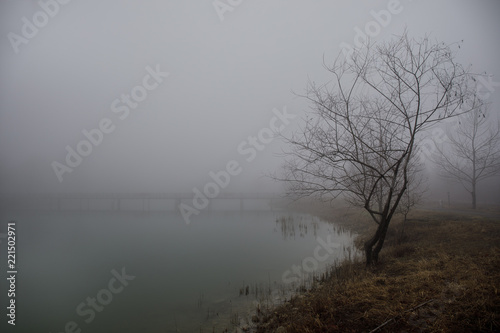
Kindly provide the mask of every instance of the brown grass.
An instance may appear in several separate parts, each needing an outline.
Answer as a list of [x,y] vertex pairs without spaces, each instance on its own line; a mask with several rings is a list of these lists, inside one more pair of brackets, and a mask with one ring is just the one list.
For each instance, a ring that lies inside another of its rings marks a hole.
[[[384,324],[375,332],[500,332],[500,326],[500,218],[483,217],[472,214],[462,215],[421,210],[412,214],[405,227],[407,237],[401,242],[401,224],[393,223],[377,266],[367,269],[362,262],[347,262],[333,270],[328,278],[311,291],[294,297],[288,302],[262,317],[257,332],[369,332]],[[336,221],[347,225],[354,217],[356,222],[350,224],[359,234],[370,234],[372,226],[362,213],[344,210],[343,218],[337,217]]]

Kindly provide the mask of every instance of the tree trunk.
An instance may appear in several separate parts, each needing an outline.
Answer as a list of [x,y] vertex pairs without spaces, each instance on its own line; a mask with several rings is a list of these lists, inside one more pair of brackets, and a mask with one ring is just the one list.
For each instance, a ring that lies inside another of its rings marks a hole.
[[378,242],[379,238],[379,234],[380,224],[375,234],[372,238],[365,242],[364,246],[366,261],[366,265],[369,266],[375,263],[377,263],[373,261],[373,255],[372,257],[373,250],[373,246]]
[[476,209],[476,183],[474,180],[472,183],[472,189],[471,193],[472,197],[472,209]]
[[389,223],[390,222],[383,218],[379,225],[375,234],[372,238],[365,242],[364,247],[366,259],[366,265],[369,266],[378,262],[378,257],[379,253],[382,248],[384,242],[388,227]]
[[389,221],[387,221],[384,226],[382,230],[382,232],[377,243],[376,244],[375,248],[373,249],[372,258],[373,262],[376,263],[378,262],[378,256],[383,246],[388,228],[389,224]]
[[372,247],[370,244],[369,246],[367,241],[364,246],[365,252],[366,262],[366,266],[370,266],[372,263]]

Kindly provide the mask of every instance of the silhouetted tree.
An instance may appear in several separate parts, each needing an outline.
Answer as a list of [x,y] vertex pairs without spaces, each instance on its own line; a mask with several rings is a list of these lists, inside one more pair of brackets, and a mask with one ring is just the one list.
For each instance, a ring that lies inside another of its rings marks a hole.
[[410,38],[406,33],[388,42],[377,44],[369,43],[346,57],[341,54],[331,66],[324,65],[333,77],[330,83],[318,86],[311,81],[304,96],[311,104],[311,109],[301,129],[285,139],[290,145],[282,173],[276,178],[287,182],[289,195],[300,197],[314,195],[322,197],[336,197],[342,194],[352,205],[363,207],[378,226],[374,235],[363,244],[367,264],[375,263],[383,246],[388,227],[408,187],[412,161],[416,154],[416,146],[424,130],[438,121],[476,109],[481,104],[474,93],[475,87],[470,80],[470,71],[454,61],[454,54],[449,44],[433,42],[427,37],[418,40]]

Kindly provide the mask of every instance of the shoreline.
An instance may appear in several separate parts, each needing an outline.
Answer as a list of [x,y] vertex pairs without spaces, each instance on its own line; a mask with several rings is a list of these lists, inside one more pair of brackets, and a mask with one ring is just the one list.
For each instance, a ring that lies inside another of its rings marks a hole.
[[[368,268],[359,260],[344,261],[338,266],[332,268],[328,276],[310,290],[299,293],[283,304],[259,316],[252,327],[247,327],[245,332],[289,332],[432,332],[494,332],[500,330],[500,249],[500,213],[496,207],[494,209],[461,211],[428,209],[419,208],[410,213],[405,226],[405,236],[401,238],[401,223],[397,217],[392,221],[378,266]],[[358,246],[375,225],[363,212],[357,209],[342,207],[334,209],[320,205],[304,212],[347,228],[358,234],[356,242]]]

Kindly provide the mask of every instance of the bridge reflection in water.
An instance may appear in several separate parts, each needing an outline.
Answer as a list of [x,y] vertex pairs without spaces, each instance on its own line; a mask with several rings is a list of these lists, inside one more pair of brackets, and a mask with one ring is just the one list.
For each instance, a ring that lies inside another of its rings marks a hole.
[[[5,195],[0,198],[0,210],[37,210],[60,211],[139,211],[143,212],[164,211],[178,211],[178,206],[183,203],[193,207],[194,193],[119,193],[97,194],[84,194],[67,193],[63,194],[37,194]],[[228,193],[221,193],[214,198],[208,198],[210,204],[203,210],[238,210],[242,211],[251,210],[278,210],[286,201],[279,193]]]

